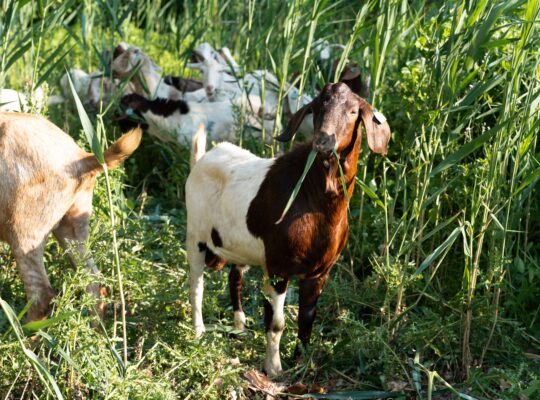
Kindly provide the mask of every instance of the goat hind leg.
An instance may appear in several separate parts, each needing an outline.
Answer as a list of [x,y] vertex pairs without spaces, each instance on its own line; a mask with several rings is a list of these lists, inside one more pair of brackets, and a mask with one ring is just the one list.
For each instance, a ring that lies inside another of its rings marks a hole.
[[242,306],[242,296],[243,278],[243,274],[247,267],[238,265],[232,265],[229,274],[229,288],[231,300],[232,305],[234,313],[234,325],[237,330],[244,331],[245,327],[246,318]]
[[205,246],[199,246],[197,242],[188,234],[188,239],[186,245],[188,258],[190,269],[190,301],[192,309],[192,316],[195,333],[196,338],[200,337],[205,332],[205,328],[202,313],[202,304],[204,288],[204,272],[206,251]]
[[27,315],[27,321],[31,322],[46,318],[50,312],[50,301],[54,298],[55,293],[50,284],[45,268],[43,260],[44,245],[45,241],[33,249],[28,251],[15,248],[14,253],[19,273],[24,284],[27,300],[32,302]]

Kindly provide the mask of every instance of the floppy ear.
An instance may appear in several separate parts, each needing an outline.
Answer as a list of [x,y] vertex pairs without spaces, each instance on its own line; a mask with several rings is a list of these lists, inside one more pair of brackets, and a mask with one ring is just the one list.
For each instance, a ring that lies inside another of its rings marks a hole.
[[127,44],[123,42],[122,42],[114,49],[112,58],[113,60],[120,56],[122,54],[127,50]]
[[201,53],[198,49],[195,49],[192,51],[191,60],[194,63],[201,63],[204,61],[205,57],[205,55]]
[[340,81],[343,81],[347,80],[347,81],[355,79],[359,77],[360,77],[360,68],[356,65],[352,64],[347,64],[342,72],[340,79]]
[[370,104],[362,98],[358,97],[359,105],[359,110],[366,133],[368,145],[373,152],[380,154],[386,155],[387,151],[387,146],[391,136],[390,128],[383,115],[380,112],[375,114]]
[[276,140],[282,142],[289,141],[294,135],[307,114],[310,114],[312,111],[312,106],[313,102],[310,102],[299,109],[291,118],[285,130],[280,135],[276,137]]

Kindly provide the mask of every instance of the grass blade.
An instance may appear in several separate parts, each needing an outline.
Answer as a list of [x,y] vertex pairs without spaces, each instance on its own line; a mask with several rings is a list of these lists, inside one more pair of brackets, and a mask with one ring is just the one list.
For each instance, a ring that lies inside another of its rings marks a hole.
[[15,313],[9,304],[0,297],[0,305],[4,312],[14,332],[25,355],[30,362],[30,363],[37,372],[40,379],[51,395],[55,395],[58,399],[63,400],[63,396],[61,393],[56,381],[37,355],[25,346],[23,339],[24,336],[22,328]]
[[430,175],[433,177],[439,173],[445,170],[451,166],[456,164],[464,158],[480,147],[486,142],[493,136],[504,128],[510,121],[506,121],[492,128],[483,134],[479,136],[462,146],[460,149],[446,157],[444,160],[433,169]]
[[427,268],[447,249],[452,245],[458,236],[462,231],[463,227],[455,228],[445,241],[432,252],[422,263],[413,274],[413,276],[417,276],[421,273]]
[[287,213],[299,192],[302,184],[314,161],[317,154],[315,150],[311,150],[308,156],[304,170],[293,191],[283,211],[281,216],[277,222],[276,220],[276,225],[282,222],[283,219],[286,214]]
[[72,81],[69,71],[66,70],[69,83],[71,90],[77,109],[78,114],[85,134],[89,144],[90,144],[92,151],[96,157],[99,163],[103,164],[105,163],[104,156],[101,144],[94,128],[77,94]]

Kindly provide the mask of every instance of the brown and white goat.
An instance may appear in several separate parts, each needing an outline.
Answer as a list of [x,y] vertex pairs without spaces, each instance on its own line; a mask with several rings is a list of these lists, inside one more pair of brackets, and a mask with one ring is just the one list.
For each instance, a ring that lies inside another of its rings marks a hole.
[[[76,259],[84,259],[88,270],[94,274],[98,272],[91,255],[86,250],[90,215],[92,211],[92,192],[98,174],[103,168],[94,155],[79,148],[72,138],[46,119],[35,115],[16,113],[0,113],[0,240],[8,243],[13,251],[19,272],[24,284],[27,300],[33,301],[26,318],[31,321],[45,318],[49,314],[50,301],[54,296],[43,262],[43,253],[48,236],[52,232],[64,249],[70,250],[73,243],[78,256],[68,253],[70,262],[74,265]],[[107,168],[115,168],[138,147],[141,139],[140,128],[124,135],[104,152]],[[96,282],[88,287],[89,292],[99,297],[99,286]],[[102,304],[98,308],[101,317],[104,311]]]
[[[316,98],[293,116],[280,140],[290,140],[307,114],[312,113],[315,128],[313,142],[300,145],[277,159],[262,159],[230,143],[221,143],[205,154],[205,137],[199,132],[194,139],[192,154],[195,163],[186,183],[187,229],[187,249],[190,266],[190,296],[196,337],[205,331],[202,315],[203,273],[205,264],[218,269],[227,261],[236,264],[230,275],[230,288],[237,327],[243,327],[244,317],[241,306],[242,265],[260,265],[267,279],[264,290],[268,297],[264,301],[267,338],[267,352],[264,367],[269,376],[278,374],[282,371],[279,350],[279,344],[284,326],[283,308],[288,281],[295,276],[299,279],[299,298],[298,337],[304,346],[308,344],[315,315],[316,304],[331,268],[338,258],[348,239],[347,203],[340,181],[338,162],[332,151],[337,152],[343,170],[348,197],[352,196],[361,141],[361,122],[365,128],[369,147],[376,153],[386,154],[390,133],[389,127],[365,100],[356,95],[343,83],[327,84]],[[292,206],[281,222],[277,223],[290,195],[301,175],[311,149],[317,150],[316,158]]]

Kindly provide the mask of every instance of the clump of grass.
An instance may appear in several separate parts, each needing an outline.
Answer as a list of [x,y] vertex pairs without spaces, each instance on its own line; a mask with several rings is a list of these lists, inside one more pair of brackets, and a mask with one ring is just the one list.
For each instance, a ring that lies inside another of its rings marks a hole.
[[[442,390],[478,398],[534,398],[540,374],[537,364],[540,262],[538,205],[539,49],[537,45],[539,2],[441,2],[374,0],[361,5],[323,0],[216,2],[59,2],[41,2],[9,1],[0,4],[0,87],[22,88],[29,79],[34,87],[47,81],[50,94],[59,91],[56,82],[68,66],[92,70],[103,66],[102,55],[121,39],[143,47],[167,73],[181,74],[191,48],[201,41],[231,48],[246,71],[265,68],[279,77],[281,98],[286,97],[285,82],[298,81],[301,93],[314,93],[323,80],[310,47],[319,38],[346,44],[337,72],[351,59],[372,76],[370,101],[387,115],[393,134],[387,158],[371,157],[366,150],[360,159],[357,192],[349,199],[350,243],[335,268],[320,301],[311,347],[299,365],[293,360],[297,289],[291,285],[283,343],[286,377],[358,395],[401,388],[409,396],[433,398]],[[29,331],[16,330],[17,322],[0,312],[0,393],[23,398],[57,396],[53,383],[64,398],[241,398],[251,396],[242,377],[245,370],[260,367],[265,346],[260,271],[249,271],[245,285],[245,308],[251,330],[237,339],[228,337],[233,326],[225,276],[209,274],[204,312],[212,328],[202,340],[193,340],[187,294],[183,186],[189,170],[188,153],[145,138],[141,148],[126,164],[125,169],[98,178],[90,247],[111,291],[109,316],[102,335],[91,328],[93,300],[84,293],[89,277],[82,271],[70,271],[57,244],[47,246],[46,260],[53,285],[59,292],[50,321],[37,331],[43,340],[32,353],[28,341]],[[0,296],[16,314],[27,305],[11,254],[0,246]],[[97,147],[118,134],[113,123],[114,105],[89,118],[97,130]],[[48,111],[50,118],[77,138],[82,124],[69,105]],[[258,153],[274,154],[261,143],[242,143]],[[38,359],[44,369],[26,368]]]

